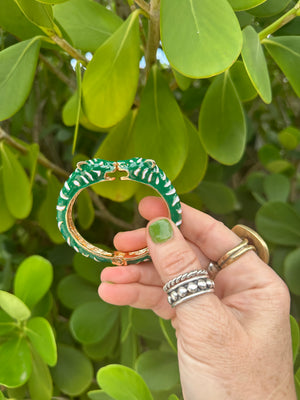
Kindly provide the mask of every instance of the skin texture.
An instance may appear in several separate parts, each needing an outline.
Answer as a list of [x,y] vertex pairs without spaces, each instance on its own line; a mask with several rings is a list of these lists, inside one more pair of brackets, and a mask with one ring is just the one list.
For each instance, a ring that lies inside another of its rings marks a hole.
[[171,308],[162,289],[163,284],[182,273],[196,269],[205,268],[211,260],[217,260],[228,251],[240,243],[241,239],[222,223],[203,213],[183,204],[183,223],[180,231],[172,222],[173,234],[172,238],[163,243],[156,244],[152,242],[148,230],[149,225],[160,217],[168,217],[167,209],[162,199],[149,197],[142,200],[139,206],[140,214],[150,221],[147,228],[116,234],[115,245],[119,251],[129,251],[148,246],[153,262],[123,267],[108,267],[102,271],[99,295],[104,301],[117,305],[130,305],[138,308],[151,309],[162,318],[171,319],[176,332],[178,343],[178,356],[182,389],[185,400],[296,400],[293,376],[293,366],[289,317],[290,299],[287,287],[275,272],[258,257],[254,251],[249,251],[233,263],[218,273],[215,279],[215,292],[202,295],[181,304],[175,308]]

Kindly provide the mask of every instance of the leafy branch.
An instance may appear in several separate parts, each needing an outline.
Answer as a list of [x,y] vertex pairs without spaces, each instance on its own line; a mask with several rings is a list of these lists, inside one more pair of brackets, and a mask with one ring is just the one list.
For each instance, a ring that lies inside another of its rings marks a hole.
[[[128,223],[116,217],[108,211],[104,204],[98,196],[92,190],[88,190],[93,202],[99,211],[95,213],[100,219],[108,221],[118,226],[123,229],[130,230],[134,228],[133,224]],[[48,169],[52,170],[55,174],[65,179],[69,178],[69,173],[55,164],[53,163],[42,154],[40,153],[37,158],[37,162],[41,165]],[[23,145],[14,139],[0,127],[0,142],[3,141],[7,142],[8,144],[24,154],[28,153],[28,148]]]
[[72,57],[81,62],[83,66],[86,66],[87,65],[89,61],[79,52],[64,39],[58,36],[58,35],[54,35],[50,37],[53,41],[54,42],[65,51]]
[[150,13],[150,7],[148,3],[144,0],[134,0],[137,5],[143,10],[145,11],[148,16]]
[[298,1],[292,9],[291,9],[270,25],[268,26],[259,33],[259,37],[261,41],[266,38],[273,33],[278,30],[285,25],[295,18],[297,16],[299,16],[300,12],[300,1]]
[[146,63],[146,75],[148,76],[152,65],[156,62],[156,54],[160,39],[160,0],[151,0],[150,7],[150,12],[149,29],[148,38],[145,57]]

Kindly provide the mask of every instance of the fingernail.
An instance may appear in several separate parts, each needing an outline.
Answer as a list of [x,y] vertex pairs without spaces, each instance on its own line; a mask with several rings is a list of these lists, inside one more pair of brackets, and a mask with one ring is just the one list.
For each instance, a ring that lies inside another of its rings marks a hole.
[[170,223],[167,219],[161,219],[154,222],[149,226],[148,230],[151,238],[154,243],[161,243],[165,242],[170,239],[173,235],[173,231],[172,227]]

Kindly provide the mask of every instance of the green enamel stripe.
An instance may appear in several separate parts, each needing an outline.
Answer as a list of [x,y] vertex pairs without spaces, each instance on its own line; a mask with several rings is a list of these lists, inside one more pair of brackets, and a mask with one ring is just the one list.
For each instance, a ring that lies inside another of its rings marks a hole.
[[[104,175],[108,172],[114,172],[117,166],[118,170],[124,171],[128,172],[128,176],[120,178],[136,181],[149,186],[156,190],[163,198],[167,204],[170,213],[170,217],[175,224],[180,228],[182,221],[180,200],[171,182],[153,160],[136,157],[131,159],[114,162],[98,159],[94,159],[78,163],[75,170],[64,184],[59,196],[57,206],[57,220],[59,229],[67,243],[77,251],[86,257],[90,257],[96,261],[108,261],[108,258],[103,257],[91,253],[76,240],[68,229],[66,220],[67,210],[72,199],[82,190],[94,184],[108,180]],[[148,254],[133,260],[127,260],[127,264],[134,264],[144,261],[151,260]]]

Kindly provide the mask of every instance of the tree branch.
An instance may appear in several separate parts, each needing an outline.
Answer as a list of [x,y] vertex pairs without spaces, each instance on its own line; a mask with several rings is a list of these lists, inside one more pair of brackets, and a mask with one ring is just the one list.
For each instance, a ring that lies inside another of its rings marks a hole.
[[260,41],[261,41],[266,38],[273,33],[278,30],[292,20],[297,16],[300,14],[300,1],[298,1],[294,7],[282,16],[277,20],[272,23],[272,24],[268,26],[259,33],[259,37]]
[[[103,203],[96,193],[89,189],[89,193],[93,202],[99,211],[95,214],[103,220],[108,221],[116,225],[125,230],[130,230],[134,228],[132,224],[126,222],[116,217],[108,211]],[[53,171],[57,175],[65,179],[69,178],[69,173],[52,162],[45,157],[40,153],[38,156],[37,160],[39,164]],[[0,141],[4,141],[25,155],[29,150],[23,145],[18,142],[8,134],[0,127]]]
[[54,35],[50,37],[56,44],[69,54],[69,55],[77,60],[81,61],[82,65],[85,66],[87,65],[89,61],[80,53],[73,47],[64,39],[56,35]]
[[40,59],[54,75],[55,75],[63,82],[69,87],[75,90],[76,88],[76,86],[75,81],[72,80],[68,77],[58,68],[57,68],[52,64],[49,61],[44,55],[40,53],[39,56]]
[[150,13],[150,7],[148,3],[144,0],[134,0],[137,5],[149,15]]
[[146,61],[146,75],[147,77],[152,66],[156,61],[156,54],[160,39],[160,0],[151,0],[150,7],[150,12],[149,29],[148,38],[145,57]]

